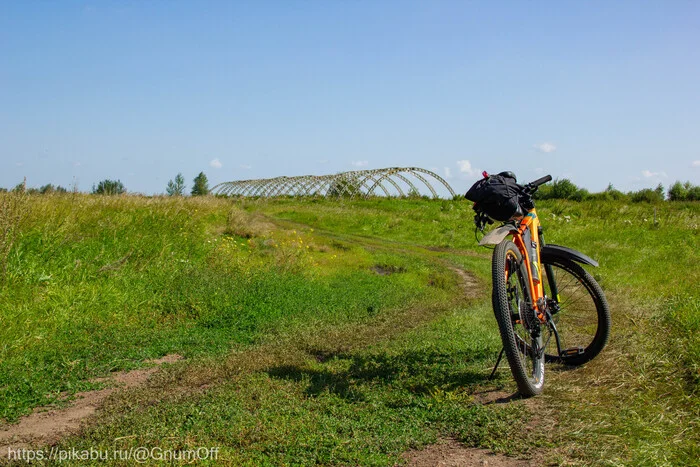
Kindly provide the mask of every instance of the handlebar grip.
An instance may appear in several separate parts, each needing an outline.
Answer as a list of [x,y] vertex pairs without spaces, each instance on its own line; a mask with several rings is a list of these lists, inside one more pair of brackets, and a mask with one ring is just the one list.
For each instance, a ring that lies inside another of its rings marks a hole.
[[534,181],[529,183],[528,185],[535,187],[537,187],[548,182],[552,180],[552,176],[551,175],[547,175],[545,176],[540,178]]

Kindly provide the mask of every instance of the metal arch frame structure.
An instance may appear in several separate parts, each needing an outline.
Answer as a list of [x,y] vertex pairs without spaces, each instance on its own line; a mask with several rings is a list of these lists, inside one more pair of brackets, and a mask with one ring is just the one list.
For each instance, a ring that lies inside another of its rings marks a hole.
[[285,176],[265,179],[242,180],[222,183],[212,188],[212,193],[229,196],[256,197],[294,196],[357,197],[367,197],[376,196],[379,189],[387,197],[392,196],[388,186],[392,187],[400,198],[407,196],[402,184],[408,188],[408,194],[422,194],[417,186],[409,177],[413,177],[420,182],[419,186],[425,185],[434,199],[439,197],[434,187],[428,179],[431,178],[444,186],[453,198],[456,194],[450,185],[441,177],[432,171],[415,167],[395,167],[391,168],[343,172],[332,175],[316,176],[312,175],[289,177]]

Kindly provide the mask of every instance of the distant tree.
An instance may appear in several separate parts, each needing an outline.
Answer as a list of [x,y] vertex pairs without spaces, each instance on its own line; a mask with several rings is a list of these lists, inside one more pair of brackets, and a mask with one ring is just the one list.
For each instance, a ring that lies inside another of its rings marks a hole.
[[654,191],[655,191],[660,199],[665,200],[665,190],[662,184],[660,182],[655,189]]
[[17,184],[11,191],[15,193],[25,193],[26,191],[26,177],[24,177],[23,181]]
[[193,187],[191,191],[192,196],[200,196],[207,195],[209,192],[208,181],[206,176],[202,171],[193,179]]
[[39,192],[42,194],[50,194],[56,191],[56,189],[53,185],[49,183],[39,188]]
[[114,180],[106,179],[99,182],[97,186],[93,185],[92,194],[111,195],[119,195],[125,193],[126,189],[123,184],[120,180]]
[[688,193],[691,187],[689,181],[684,184],[677,180],[668,190],[668,196],[669,200],[674,201],[685,201],[688,197]]
[[690,201],[700,201],[700,186],[691,186],[688,191],[688,195],[687,200]]
[[169,196],[180,196],[184,195],[185,187],[185,182],[184,178],[181,173],[178,173],[174,180],[170,180],[167,185],[166,191]]
[[654,203],[664,201],[665,198],[662,190],[660,193],[657,186],[657,189],[653,189],[647,188],[637,191],[629,193],[630,198],[632,202],[643,202]]
[[59,185],[60,186],[54,186],[53,184],[49,183],[39,188],[38,192],[41,194],[63,193],[67,193],[67,189]]
[[2,187],[0,187],[0,192],[5,193],[8,191],[6,188]]
[[688,180],[684,183],[677,181],[669,188],[668,193],[668,199],[672,201],[695,201],[700,200],[700,186],[694,186]]

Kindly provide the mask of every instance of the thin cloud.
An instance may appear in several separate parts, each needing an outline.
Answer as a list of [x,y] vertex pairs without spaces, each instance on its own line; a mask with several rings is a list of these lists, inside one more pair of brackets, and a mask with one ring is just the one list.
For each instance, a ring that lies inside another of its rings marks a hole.
[[452,178],[452,173],[450,168],[448,167],[444,167],[444,170],[445,178]]
[[321,159],[323,160],[318,160],[317,163],[321,164],[325,164],[329,162],[327,159]]
[[209,165],[214,168],[217,169],[223,168],[221,167],[223,166],[222,164],[218,158],[216,158],[212,160]]
[[358,167],[364,167],[368,165],[368,161],[364,160],[365,161],[352,161],[352,165]]
[[552,153],[556,151],[558,147],[554,144],[550,142],[544,142],[539,144],[535,144],[533,147],[538,150],[544,153]]
[[657,172],[653,172],[649,170],[643,170],[641,175],[645,178],[649,178],[658,177],[666,178],[667,174],[663,171]]
[[700,160],[696,160],[691,163],[691,166],[695,168],[700,167]]
[[459,168],[460,173],[463,173],[468,175],[471,176],[477,173],[477,170],[473,168],[470,161],[468,160],[461,160],[456,162]]
[[243,164],[239,166],[241,167],[239,168],[247,170],[252,169],[252,166],[247,164]]

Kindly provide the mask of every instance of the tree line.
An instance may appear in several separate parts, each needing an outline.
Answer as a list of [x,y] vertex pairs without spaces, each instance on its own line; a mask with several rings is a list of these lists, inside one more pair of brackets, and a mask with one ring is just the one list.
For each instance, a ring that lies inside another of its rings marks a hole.
[[[700,201],[700,186],[691,184],[688,180],[684,183],[677,181],[666,190],[661,183],[655,189],[645,188],[637,191],[623,192],[617,189],[611,184],[602,192],[591,193],[586,189],[576,185],[568,179],[555,179],[552,183],[541,186],[535,195],[535,199],[564,199],[576,201],[597,200],[618,200],[630,202],[658,202],[666,200],[673,201]],[[110,195],[118,195],[126,193],[127,189],[120,180],[105,179],[92,187],[91,194]],[[68,193],[69,189],[59,185],[47,184],[39,188],[27,188],[25,180],[9,191],[36,194]],[[166,188],[166,194],[170,196],[184,196],[187,189],[183,175],[179,172],[174,178],[168,181]],[[190,196],[202,196],[210,193],[207,176],[201,171],[193,180]],[[330,188],[338,192],[338,196],[359,191],[359,187],[355,189],[341,185]],[[352,184],[352,181],[342,181],[341,183]],[[7,189],[0,188],[0,192],[7,192]]]
[[[105,179],[92,186],[91,194],[104,195],[119,195],[124,194],[128,191],[125,186],[120,180]],[[39,188],[30,188],[26,187],[26,179],[8,191],[29,194],[43,194],[66,193],[70,191],[61,185],[55,186],[49,183]],[[170,196],[184,196],[186,189],[185,180],[181,173],[178,173],[175,178],[170,180],[166,187],[166,194]],[[207,177],[202,171],[193,180],[193,184],[190,194],[193,196],[201,196],[209,194],[210,190]],[[0,187],[0,192],[8,192],[7,189]],[[78,192],[75,187],[71,192]]]
[[566,178],[554,180],[552,183],[541,186],[535,194],[535,199],[566,199],[575,201],[598,200],[619,200],[631,202],[659,202],[667,200],[672,201],[700,201],[700,186],[691,184],[688,180],[684,183],[677,181],[666,190],[660,182],[655,189],[645,188],[637,191],[623,192],[616,189],[611,183],[603,192],[591,193],[586,188],[579,187]]

